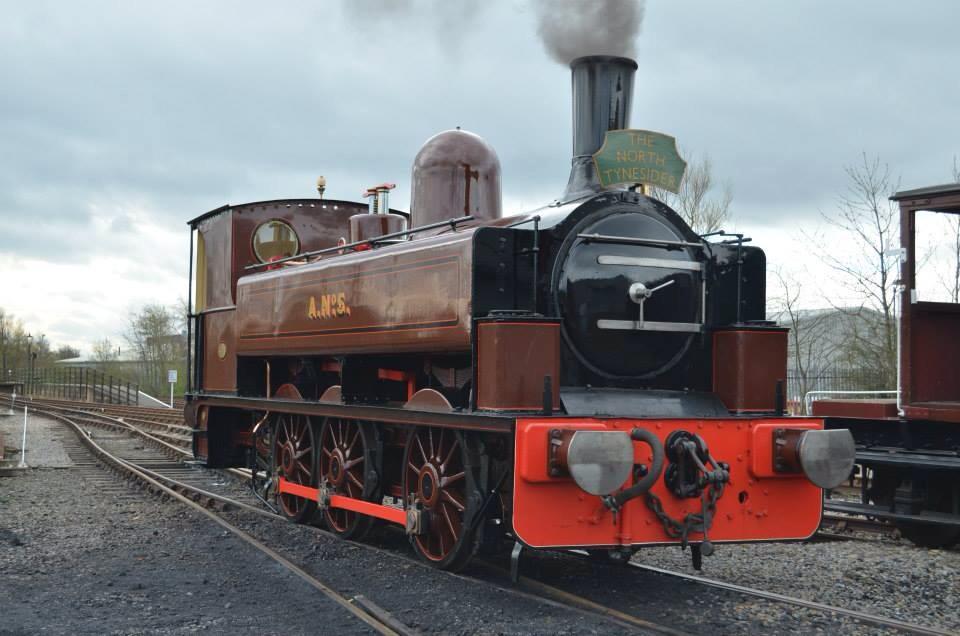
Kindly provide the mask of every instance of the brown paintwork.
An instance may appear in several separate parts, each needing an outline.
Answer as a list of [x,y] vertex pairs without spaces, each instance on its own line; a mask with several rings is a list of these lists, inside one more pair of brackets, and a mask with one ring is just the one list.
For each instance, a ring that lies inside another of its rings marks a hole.
[[275,219],[283,221],[292,227],[300,240],[300,253],[335,246],[341,237],[349,241],[350,231],[349,220],[351,216],[368,211],[363,203],[335,200],[304,199],[274,201],[246,204],[233,207],[233,233],[234,237],[232,269],[233,273],[233,298],[239,277],[252,273],[244,268],[258,262],[253,250],[252,238],[257,227],[264,222]]
[[205,297],[200,299],[198,306],[206,309],[233,306],[232,280],[231,275],[232,269],[233,233],[232,214],[228,209],[207,218],[200,222],[197,227],[203,246],[205,272],[197,272],[201,276],[205,276],[205,281],[202,288],[206,290]]
[[[222,311],[233,307],[237,281],[246,272],[243,268],[257,262],[252,245],[253,234],[261,223],[274,219],[282,220],[291,226],[298,235],[301,251],[326,248],[335,245],[339,237],[349,236],[349,217],[365,210],[361,203],[316,199],[303,199],[261,202],[223,208],[192,221],[191,226],[197,229],[203,240],[205,268],[204,296],[198,305],[203,315],[203,389],[214,391],[236,391],[236,347],[234,310]],[[219,355],[221,344],[227,351],[222,359]]]
[[909,405],[903,406],[904,414],[907,419],[926,420],[960,424],[960,403],[953,401],[951,402],[915,402]]
[[[241,354],[324,355],[394,352],[469,352],[471,344],[472,229],[378,248],[374,250],[330,255],[316,262],[245,277],[238,285],[238,349]],[[325,296],[336,311],[322,315]]]
[[787,330],[778,328],[752,328],[746,329],[734,327],[715,331],[713,338],[713,390],[729,410],[736,412],[773,412],[776,408],[776,386],[778,381],[785,381],[787,377]]
[[375,214],[365,213],[351,216],[349,221],[350,229],[349,243],[357,242],[403,231],[405,229],[406,221],[405,217],[393,214]]
[[214,391],[236,391],[236,341],[234,329],[235,309],[204,314],[202,323],[204,331],[203,336],[204,349],[202,358],[203,364],[203,390]]
[[911,357],[918,363],[912,365],[909,378],[910,394],[906,403],[943,402],[953,401],[960,408],[960,326],[960,305],[933,303],[916,303],[910,309],[912,328],[909,333]]
[[848,399],[824,399],[812,401],[812,416],[817,417],[837,417],[870,419],[874,420],[881,419],[897,419],[896,399],[874,399],[870,400]]
[[776,428],[773,432],[773,469],[776,474],[795,474],[803,472],[799,454],[801,440],[807,431],[800,429]]
[[901,209],[901,247],[905,249],[907,256],[901,267],[901,280],[903,284],[901,299],[902,315],[900,324],[901,342],[900,361],[901,403],[905,418],[960,423],[960,375],[957,364],[960,359],[960,305],[948,303],[911,302],[911,290],[915,288],[916,261],[915,228],[917,211],[930,211],[948,213],[960,213],[960,185],[953,185],[909,191],[894,196]]
[[457,129],[441,132],[425,142],[414,159],[411,183],[411,227],[417,227],[458,217],[472,216],[479,220],[498,219],[501,215],[501,177],[500,162],[493,148],[478,135]]
[[500,321],[477,320],[477,409],[508,411],[539,411],[543,408],[545,377],[550,376],[551,380],[553,409],[558,410],[560,406],[559,393],[560,321],[533,320],[529,321]]

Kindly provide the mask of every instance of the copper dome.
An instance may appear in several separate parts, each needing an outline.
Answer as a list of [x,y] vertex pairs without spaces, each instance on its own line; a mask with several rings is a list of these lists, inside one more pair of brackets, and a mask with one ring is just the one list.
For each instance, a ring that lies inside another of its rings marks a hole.
[[472,215],[479,220],[495,219],[501,217],[501,177],[500,162],[494,149],[480,136],[457,128],[439,133],[425,142],[415,157],[412,170],[411,213],[411,228],[453,218]]

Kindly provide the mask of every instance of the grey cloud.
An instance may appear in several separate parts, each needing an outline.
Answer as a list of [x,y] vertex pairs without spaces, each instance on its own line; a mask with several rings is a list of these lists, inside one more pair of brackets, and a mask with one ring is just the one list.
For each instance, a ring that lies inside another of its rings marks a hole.
[[[438,130],[460,125],[486,137],[502,156],[505,195],[521,199],[562,189],[570,158],[569,81],[566,71],[546,58],[537,39],[532,5],[517,3],[410,2],[289,3],[282,12],[258,3],[63,3],[37,2],[8,7],[0,32],[0,75],[6,98],[0,102],[0,228],[0,250],[38,253],[37,232],[16,226],[22,218],[45,223],[49,258],[79,258],[104,246],[81,242],[91,201],[134,200],[172,227],[225,202],[312,195],[312,179],[321,172],[331,178],[329,196],[355,198],[364,186],[387,179],[400,183],[394,202],[404,207],[411,159],[422,142]],[[843,186],[842,165],[855,160],[861,150],[882,154],[910,186],[941,179],[959,143],[949,127],[960,89],[935,70],[955,61],[960,48],[950,31],[959,15],[953,2],[927,3],[923,12],[865,1],[849,3],[650,3],[636,53],[640,64],[632,125],[672,133],[690,150],[711,155],[720,179],[732,181],[742,222],[764,222],[763,210],[808,205],[812,219],[820,201]]]

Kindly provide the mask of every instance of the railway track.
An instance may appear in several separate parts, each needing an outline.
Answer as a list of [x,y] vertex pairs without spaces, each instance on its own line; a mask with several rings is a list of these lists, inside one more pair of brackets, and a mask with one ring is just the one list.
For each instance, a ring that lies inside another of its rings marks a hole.
[[[165,494],[198,510],[342,606],[379,633],[411,634],[416,632],[400,623],[388,612],[364,597],[356,595],[348,598],[211,509],[236,510],[286,523],[283,518],[266,509],[240,480],[247,477],[245,471],[212,470],[182,462],[190,453],[186,449],[132,424],[126,412],[114,410],[110,415],[98,412],[97,406],[78,408],[76,404],[60,404],[37,400],[29,404],[35,411],[56,419],[71,428],[88,451],[118,472],[145,483],[151,490]],[[664,624],[643,616],[628,606],[617,606],[606,599],[572,591],[547,582],[543,576],[522,576],[519,589],[504,584],[487,575],[481,579],[508,593],[533,596],[537,599],[596,616],[624,628],[671,635],[684,634],[682,627]],[[748,597],[817,611],[829,616],[843,616],[876,627],[916,634],[942,635],[950,632],[848,609],[642,564],[630,561],[630,568]],[[96,464],[79,456],[79,446],[69,445],[67,451],[86,473],[94,473]],[[503,577],[506,573],[502,566],[484,559],[485,567]],[[395,549],[355,543],[364,549],[386,551],[398,557]],[[91,474],[89,478],[117,492],[102,476]],[[476,576],[448,575],[455,578],[476,581]],[[581,561],[586,553],[574,551],[571,557]],[[418,563],[406,555],[399,555],[413,563]]]
[[[211,490],[219,486],[227,485],[222,479],[218,482],[215,477],[216,472],[170,460],[166,455],[171,449],[165,442],[157,448],[148,448],[133,428],[125,428],[106,416],[84,417],[63,412],[73,410],[33,404],[35,411],[59,421],[72,430],[88,453],[84,459],[78,445],[68,444],[67,451],[73,460],[78,460],[86,478],[98,481],[91,472],[96,463],[89,461],[91,456],[120,475],[141,482],[153,491],[172,498],[202,514],[253,548],[259,551],[351,614],[358,620],[377,633],[392,636],[414,635],[420,633],[406,626],[371,600],[361,595],[346,596],[210,508],[215,504],[274,518],[274,514],[235,494],[227,495]],[[111,486],[107,481],[100,480],[100,486]],[[91,431],[91,425],[99,430]]]
[[[191,447],[190,429],[183,421],[182,409],[168,410],[129,406],[80,403],[67,400],[45,399],[35,399],[28,403],[66,413],[81,413],[108,417],[120,424],[128,424],[160,440],[178,448],[183,456],[189,456]],[[816,540],[872,540],[872,535],[877,537],[888,536],[895,539],[899,536],[894,526],[873,519],[829,512],[825,512]],[[859,488],[838,488],[842,493],[859,495]],[[248,476],[248,472],[244,470],[233,470],[239,476]]]
[[[108,416],[97,406],[49,400],[35,400],[26,402],[31,411],[55,419],[68,426],[78,437],[79,443],[67,445],[68,455],[81,467],[84,477],[114,497],[128,489],[117,485],[115,478],[106,476],[96,461],[90,462],[89,452],[119,474],[142,482],[152,491],[172,497],[196,509],[277,562],[338,603],[362,612],[361,620],[382,634],[414,634],[419,633],[399,622],[388,612],[365,597],[356,595],[347,598],[220,515],[215,510],[237,510],[287,524],[285,519],[264,507],[237,478],[249,478],[248,472],[234,469],[212,470],[182,462],[190,453],[184,445],[177,446],[150,431],[145,431],[134,426],[126,408],[113,408]],[[673,635],[686,633],[579,598],[573,606],[576,610],[615,624],[620,628]],[[500,584],[492,584],[499,590],[554,607],[570,609],[570,596],[563,602]],[[362,549],[388,552],[396,557],[397,551],[348,541]],[[456,574],[446,574],[452,578],[474,582],[478,579]],[[399,556],[418,566],[419,562],[405,554]],[[146,448],[145,442],[152,442],[153,449]],[[222,477],[227,472],[233,484]],[[379,627],[370,621],[381,621]],[[559,590],[555,590],[554,596],[560,597]],[[335,536],[317,528],[318,532]],[[531,580],[524,582],[529,588]]]

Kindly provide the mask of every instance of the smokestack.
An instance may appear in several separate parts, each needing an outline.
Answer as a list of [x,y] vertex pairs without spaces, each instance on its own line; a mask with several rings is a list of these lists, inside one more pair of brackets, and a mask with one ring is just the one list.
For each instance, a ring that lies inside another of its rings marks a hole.
[[638,66],[634,60],[625,57],[603,56],[588,56],[575,59],[570,63],[572,78],[573,157],[570,176],[562,201],[568,201],[601,191],[592,155],[602,146],[606,131],[628,128],[632,99],[634,74]]

